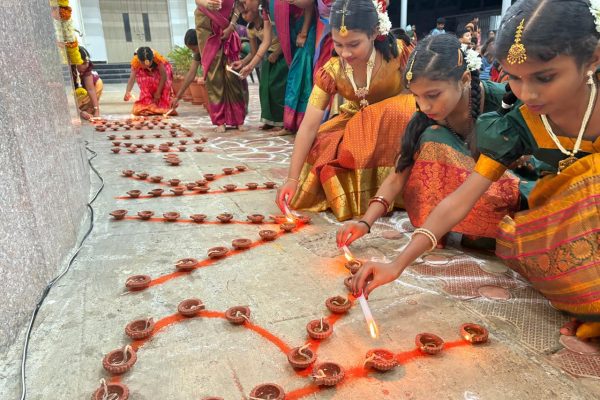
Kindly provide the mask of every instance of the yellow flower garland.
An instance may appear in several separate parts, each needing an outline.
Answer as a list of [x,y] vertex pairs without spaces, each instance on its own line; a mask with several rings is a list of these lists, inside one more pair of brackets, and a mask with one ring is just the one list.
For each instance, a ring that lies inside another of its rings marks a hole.
[[79,65],[83,64],[83,60],[79,51],[79,48],[76,41],[75,43],[74,41],[75,47],[71,47],[73,43],[67,43],[65,47],[70,64],[75,65]]

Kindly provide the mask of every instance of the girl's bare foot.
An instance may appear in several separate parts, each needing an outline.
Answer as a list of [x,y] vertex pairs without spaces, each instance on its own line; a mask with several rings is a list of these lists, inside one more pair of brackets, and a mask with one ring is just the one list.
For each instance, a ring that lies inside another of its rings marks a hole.
[[264,124],[260,127],[259,126],[259,130],[263,130],[267,131],[273,129],[274,127],[273,125],[267,124],[266,123]]
[[243,125],[239,125],[238,127],[237,125],[237,130],[241,132],[245,132],[249,130],[249,128]]
[[270,131],[269,136],[275,136],[273,137],[281,136],[294,135],[294,132],[291,131],[287,129],[283,128],[283,129],[276,130],[274,131]]
[[217,133],[225,133],[226,129],[225,125],[221,125],[217,127],[216,127],[214,131]]

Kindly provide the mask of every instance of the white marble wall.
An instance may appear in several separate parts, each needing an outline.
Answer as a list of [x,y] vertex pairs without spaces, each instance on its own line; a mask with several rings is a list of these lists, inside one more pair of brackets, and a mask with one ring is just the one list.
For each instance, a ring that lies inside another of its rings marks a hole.
[[[184,36],[187,30],[194,27],[194,22],[193,11],[195,8],[195,4],[194,0],[168,0],[168,3],[170,15],[172,44],[182,46],[184,45]],[[190,18],[189,5],[192,5],[191,20]]]
[[0,305],[0,349],[15,341],[19,332],[25,325],[46,284],[63,265],[67,253],[74,247],[84,215],[89,191],[89,178],[86,156],[78,126],[79,122],[72,94],[70,78],[57,49],[48,1],[36,0],[2,0],[0,7],[0,19],[3,25],[0,31]]
[[107,52],[100,9],[99,0],[71,0],[70,3],[73,10],[72,18],[75,26],[84,35],[80,38],[80,42],[89,51],[94,61],[107,61]]

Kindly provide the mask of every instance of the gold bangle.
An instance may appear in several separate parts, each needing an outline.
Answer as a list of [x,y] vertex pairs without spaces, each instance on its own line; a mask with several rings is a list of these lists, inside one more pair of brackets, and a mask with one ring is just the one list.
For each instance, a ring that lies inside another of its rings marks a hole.
[[390,208],[390,205],[388,201],[382,196],[376,196],[370,199],[368,204],[369,206],[374,202],[380,203],[380,204],[384,206],[386,214]]
[[284,180],[287,182],[288,181],[294,181],[298,183],[299,183],[299,180],[297,179],[292,178],[288,177]]
[[427,251],[432,251],[436,248],[437,244],[437,240],[434,234],[429,230],[425,228],[418,228],[414,230],[413,235],[418,234],[422,234],[426,236],[431,242],[433,246]]

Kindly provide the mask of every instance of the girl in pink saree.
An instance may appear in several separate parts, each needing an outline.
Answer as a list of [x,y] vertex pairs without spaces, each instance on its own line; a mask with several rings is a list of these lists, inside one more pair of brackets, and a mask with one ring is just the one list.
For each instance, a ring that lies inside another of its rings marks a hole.
[[196,30],[201,57],[201,61],[209,99],[208,109],[212,123],[217,127],[217,132],[224,132],[227,125],[241,130],[247,111],[248,95],[247,84],[245,80],[241,80],[234,74],[227,72],[226,67],[239,59],[239,54],[241,47],[241,41],[235,30],[235,25],[239,16],[236,6],[235,0],[196,0],[197,8],[195,14]]

